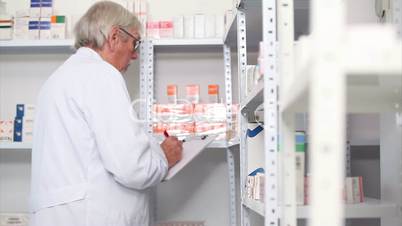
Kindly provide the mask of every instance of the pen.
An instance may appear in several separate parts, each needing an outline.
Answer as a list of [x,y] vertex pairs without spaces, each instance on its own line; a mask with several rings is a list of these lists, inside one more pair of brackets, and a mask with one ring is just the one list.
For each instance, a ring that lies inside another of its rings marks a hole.
[[166,138],[170,137],[169,136],[168,132],[165,130],[163,133],[165,137]]

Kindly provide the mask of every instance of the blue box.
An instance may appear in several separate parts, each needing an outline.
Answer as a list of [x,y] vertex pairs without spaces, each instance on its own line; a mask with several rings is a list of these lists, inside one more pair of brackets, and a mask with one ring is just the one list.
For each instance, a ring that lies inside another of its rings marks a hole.
[[14,142],[22,142],[22,138],[23,124],[23,118],[17,118],[19,117],[15,118],[14,123],[14,134],[13,138]]
[[25,108],[24,104],[17,104],[16,107],[16,118],[20,118],[24,117]]
[[23,125],[23,118],[21,117],[16,117],[14,121],[14,131],[21,131],[22,133]]
[[22,142],[22,132],[16,131],[14,131],[13,141],[16,142]]

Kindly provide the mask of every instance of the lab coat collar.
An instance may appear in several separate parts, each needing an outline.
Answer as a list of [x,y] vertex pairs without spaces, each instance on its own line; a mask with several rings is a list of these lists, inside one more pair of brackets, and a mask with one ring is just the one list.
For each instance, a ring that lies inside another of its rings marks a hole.
[[120,76],[123,81],[122,73],[118,70],[111,64],[103,59],[99,54],[99,53],[92,49],[93,48],[85,47],[81,47],[77,50],[76,54],[86,57],[92,58],[96,60],[102,61],[108,64],[112,69],[113,70],[117,72]]
[[96,59],[104,61],[100,55],[94,50],[88,47],[82,47],[77,50],[77,54],[82,55],[89,56],[87,57],[92,57]]

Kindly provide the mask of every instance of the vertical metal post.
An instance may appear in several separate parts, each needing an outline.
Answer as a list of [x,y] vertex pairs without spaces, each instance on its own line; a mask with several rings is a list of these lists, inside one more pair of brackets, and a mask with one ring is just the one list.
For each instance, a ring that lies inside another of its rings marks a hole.
[[276,39],[277,41],[276,22],[276,0],[264,0],[262,9],[263,21],[263,32],[264,60],[263,64],[264,70],[264,111],[265,125],[264,142],[265,164],[266,173],[265,176],[265,220],[265,225],[276,226],[279,224],[278,195],[278,142],[278,94],[277,61],[276,63],[277,50]]
[[[141,47],[141,54],[144,58],[144,61],[141,60],[141,78],[140,82],[141,86],[141,97],[142,103],[146,107],[141,111],[146,122],[145,125],[148,133],[152,134],[152,127],[153,119],[152,110],[154,102],[154,51],[153,44],[151,40],[147,40],[142,44],[145,47]],[[150,201],[149,199],[150,207],[150,221],[152,225],[157,219],[157,189],[158,188],[154,187],[149,189]]]
[[400,207],[399,216],[393,217],[387,217],[381,218],[381,226],[398,226],[402,225],[402,153],[402,143],[401,139],[402,135],[402,128],[396,124],[395,113],[382,113],[380,117],[380,154],[381,176],[381,200],[387,202],[396,203]]
[[[280,135],[283,140],[280,153],[282,158],[281,182],[282,212],[282,216],[281,221],[283,225],[290,226],[297,226],[296,211],[296,187],[295,164],[295,113],[291,112],[281,116],[280,129]],[[293,47],[294,41],[294,19],[293,0],[280,0],[278,8],[278,29],[279,51],[280,56],[279,71],[282,80],[287,84],[286,82],[294,78],[294,69],[293,71],[294,59]]]
[[[232,84],[231,61],[231,51],[229,45],[223,44],[224,70],[225,88],[226,110],[226,124],[229,137],[230,136],[234,135],[233,123],[232,116]],[[229,221],[231,226],[237,226],[236,219],[236,194],[235,171],[235,164],[233,154],[229,148],[226,149],[228,169],[229,181],[229,214],[230,218]]]
[[[246,75],[247,59],[247,53],[246,30],[246,18],[243,9],[239,8],[237,15],[237,38],[238,60],[238,71],[240,91],[239,92],[239,102],[241,103],[245,96],[246,91],[245,88]],[[243,200],[245,197],[246,192],[247,168],[247,145],[246,141],[247,123],[247,118],[243,115],[240,114],[240,140],[240,184],[241,210],[241,226],[249,226],[250,224],[248,211],[243,204]]]
[[223,46],[224,67],[224,71],[225,75],[224,74],[225,84],[225,91],[226,111],[226,123],[228,134],[229,136],[233,136],[234,130],[233,125],[232,112],[233,114],[232,101],[232,83],[231,62],[231,51],[229,46],[225,44]]
[[345,162],[345,175],[346,177],[350,177],[352,173],[351,170],[351,154],[350,133],[349,120],[350,122],[350,116],[347,115],[346,118],[346,145]]
[[402,40],[402,0],[393,0],[392,7],[392,23],[395,24],[399,38],[401,38]]
[[344,225],[344,207],[342,199],[342,192],[344,180],[345,136],[345,123],[346,103],[345,99],[346,89],[345,73],[342,67],[338,49],[341,44],[342,37],[345,33],[345,0],[322,1],[318,0],[313,0],[312,5],[312,36],[314,45],[312,67],[310,97],[311,127],[311,135],[310,139],[311,143],[310,159],[312,174],[311,199],[312,207],[311,211],[312,217],[311,222],[313,226],[335,226]]
[[232,151],[228,148],[226,149],[229,179],[229,196],[230,194],[229,201],[229,212],[230,220],[229,218],[230,226],[235,226],[237,225],[236,206],[236,192],[235,173],[235,164],[234,157]]
[[146,119],[146,112],[147,106],[145,101],[146,99],[147,88],[146,83],[147,71],[147,67],[145,62],[147,61],[147,50],[146,45],[147,47],[147,42],[143,42],[140,46],[140,94],[140,101],[141,99],[140,106],[140,112],[139,112],[141,121]]
[[152,110],[154,102],[154,48],[152,40],[149,40],[146,47],[147,47],[147,59],[146,63],[147,71],[146,81],[147,91],[146,96],[147,110],[146,114],[147,124],[148,133],[152,133]]
[[243,101],[246,95],[245,84],[246,79],[247,59],[247,51],[246,30],[246,16],[244,11],[245,10],[240,8],[238,9],[237,18],[237,36],[238,58],[238,64],[239,72],[238,70],[240,89],[241,90],[240,95],[239,102]]

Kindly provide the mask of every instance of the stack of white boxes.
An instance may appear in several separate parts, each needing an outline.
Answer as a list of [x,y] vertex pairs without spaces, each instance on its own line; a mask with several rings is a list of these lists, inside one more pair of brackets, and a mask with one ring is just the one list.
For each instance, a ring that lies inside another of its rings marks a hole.
[[247,197],[248,199],[257,200],[261,202],[264,202],[264,196],[265,180],[265,176],[263,172],[256,172],[249,175],[248,174],[247,181]]
[[147,21],[147,36],[154,39],[165,38],[183,38],[190,39],[197,38],[195,39],[214,38],[222,38],[224,31],[224,21],[223,16],[207,15],[199,13],[199,14],[183,16],[175,16],[172,20],[152,21]]
[[363,182],[361,175],[360,177],[347,177],[345,180],[345,198],[344,198],[346,203],[351,204],[360,203],[364,202]]
[[30,38],[29,32],[30,12],[29,10],[19,10],[18,12],[17,10],[14,20],[14,31],[13,38],[19,40],[25,40]]
[[14,39],[24,39],[35,40],[42,39],[46,40],[51,39],[65,39],[66,35],[66,29],[65,16],[56,16],[54,19],[53,10],[53,0],[30,0],[30,6],[29,10],[21,10],[17,11],[16,16],[14,20]]

